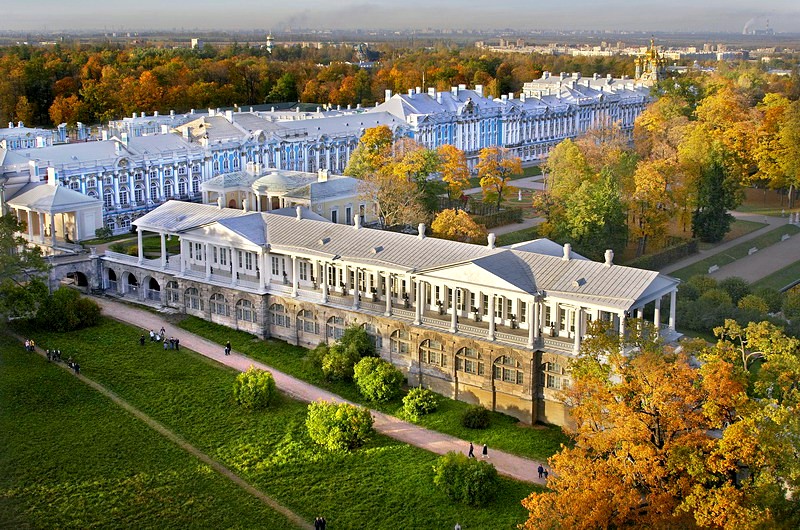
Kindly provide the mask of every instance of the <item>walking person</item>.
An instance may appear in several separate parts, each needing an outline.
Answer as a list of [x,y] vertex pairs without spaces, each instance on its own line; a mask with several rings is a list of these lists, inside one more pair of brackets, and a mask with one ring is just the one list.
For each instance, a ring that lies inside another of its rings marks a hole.
[[143,333],[140,337],[139,342],[140,346],[144,346],[146,341],[145,336]]
[[162,328],[160,330],[159,335],[163,337],[166,336],[166,331],[164,327],[162,325]]
[[488,448],[486,443],[483,444],[482,455],[484,459],[488,459]]
[[537,472],[538,470],[538,478],[543,478],[544,469],[542,465],[540,464],[538,467]]
[[547,469],[544,469],[543,475],[544,473],[544,479],[547,480],[549,473]]
[[179,349],[179,340],[177,337],[173,340],[175,340],[175,350],[178,351]]
[[231,345],[230,341],[228,341],[226,342],[225,351],[225,355],[230,355],[231,351]]
[[470,442],[469,447],[468,454],[468,458],[475,458],[474,451],[474,447],[472,442]]
[[163,342],[163,348],[165,352],[168,348],[168,342],[169,341],[165,340]]
[[150,342],[155,341],[155,332],[151,329],[149,333],[150,335]]

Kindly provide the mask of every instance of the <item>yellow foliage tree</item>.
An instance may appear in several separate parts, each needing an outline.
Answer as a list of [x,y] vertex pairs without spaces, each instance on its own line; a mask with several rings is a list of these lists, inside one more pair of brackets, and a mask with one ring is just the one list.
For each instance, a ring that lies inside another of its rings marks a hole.
[[499,207],[507,194],[514,189],[510,186],[511,176],[522,174],[521,159],[511,153],[509,149],[498,147],[488,147],[482,149],[479,154],[479,160],[477,167],[480,183],[484,196],[484,202],[494,202]]
[[487,235],[487,231],[485,227],[476,223],[466,211],[460,210],[447,209],[440,212],[435,218],[431,225],[434,236],[444,239],[473,243],[482,243],[486,241]]
[[448,144],[444,144],[436,150],[440,160],[440,170],[443,180],[447,185],[448,198],[453,199],[459,198],[464,190],[469,186],[469,170],[464,152],[452,145]]

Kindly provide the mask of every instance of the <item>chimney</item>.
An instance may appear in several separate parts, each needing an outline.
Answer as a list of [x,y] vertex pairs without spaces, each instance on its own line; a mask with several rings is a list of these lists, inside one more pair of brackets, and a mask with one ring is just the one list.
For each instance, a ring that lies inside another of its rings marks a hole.
[[219,209],[223,209],[224,205],[224,200],[222,196],[220,194],[217,199],[217,204]]
[[226,111],[225,112],[225,117],[228,122],[233,123],[233,112],[232,110],[228,110]]
[[170,110],[170,117],[174,117],[175,116],[175,112],[174,110]]
[[354,218],[354,227],[356,230],[361,229],[361,216],[359,215],[355,215]]
[[581,79],[581,73],[579,72],[574,72],[572,75],[573,78],[577,80]]
[[599,73],[595,73],[594,72],[593,77],[594,80],[598,80],[600,76],[600,74]]
[[193,114],[191,115],[195,114],[195,109],[193,108],[191,109],[190,110],[190,114]]
[[475,91],[479,96],[483,97],[483,88],[484,88],[482,84],[479,84],[475,85]]
[[432,98],[436,98],[436,92],[437,92],[435,87],[428,87],[427,90],[427,94]]
[[567,77],[567,73],[565,72],[560,72],[560,79],[563,80]]
[[544,71],[542,75],[542,79],[549,79],[549,78],[551,74],[549,71]]
[[451,94],[455,97],[457,98],[458,96],[458,87],[454,86],[452,87],[451,88]]
[[132,118],[135,119],[137,118],[138,114],[135,112],[132,113]]
[[169,126],[165,124],[162,124],[160,128],[161,128],[161,134],[163,134],[165,135],[169,133]]
[[563,247],[563,255],[562,260],[567,261],[569,261],[571,256],[571,246],[569,243],[565,243]]
[[611,267],[613,263],[613,261],[614,253],[612,249],[607,249],[605,252],[605,261],[604,265],[607,267]]
[[520,95],[520,101],[524,103],[526,100],[526,95],[523,91]]
[[318,171],[318,182],[327,182],[329,174],[328,169],[324,169],[320,168]]
[[129,137],[127,132],[122,132],[121,136],[121,140],[124,145],[126,146],[128,145]]
[[426,227],[424,223],[420,223],[418,226],[418,238],[421,240],[425,238],[425,233]]
[[508,95],[508,100],[513,100],[514,98],[514,93],[512,92],[511,91]]
[[154,117],[158,117],[159,116],[159,112],[157,111],[154,112]]
[[487,245],[489,249],[495,249],[496,247],[496,237],[495,233],[489,233],[487,238],[488,240],[488,245]]
[[412,88],[410,89],[408,89],[407,93],[409,97],[413,97],[414,95],[414,89]]
[[507,101],[508,97],[508,96],[504,94],[502,95],[501,96],[501,101]]
[[302,212],[302,208],[301,206],[297,206],[296,209],[296,216],[298,220],[302,220],[303,219]]
[[242,202],[242,208],[244,212],[248,212],[249,210],[249,204],[247,199],[243,199]]
[[23,128],[24,126],[24,125],[23,121],[18,121],[17,126],[19,128]]
[[422,92],[422,88],[418,86],[417,85],[415,92],[417,94],[421,94]]
[[436,100],[438,104],[441,104],[442,102],[442,94],[441,92],[437,92],[436,95]]
[[466,84],[459,84],[458,87],[459,90],[461,91],[466,90]]
[[102,130],[101,133],[101,138],[103,141],[107,141],[108,139],[108,131],[104,130]]

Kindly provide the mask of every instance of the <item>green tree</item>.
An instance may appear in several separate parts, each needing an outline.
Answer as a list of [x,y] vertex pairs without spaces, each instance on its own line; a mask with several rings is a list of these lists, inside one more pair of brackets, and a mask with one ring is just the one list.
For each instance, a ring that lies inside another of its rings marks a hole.
[[32,316],[37,310],[42,300],[46,298],[49,289],[43,281],[34,281],[48,271],[50,267],[38,247],[29,246],[27,240],[19,234],[27,229],[11,214],[0,217],[0,295],[0,315],[11,317]]
[[267,97],[267,102],[293,102],[298,101],[297,79],[294,74],[287,72],[280,77],[275,85],[272,89]]
[[364,357],[354,366],[354,381],[361,394],[367,399],[378,402],[385,402],[390,401],[399,395],[405,378],[402,372],[390,363],[382,359],[374,357]]
[[499,479],[495,467],[488,462],[469,458],[464,454],[451,451],[439,458],[433,468],[434,472],[434,484],[448,495],[452,500],[473,506],[484,506],[494,499],[499,485]]
[[95,326],[100,322],[101,311],[99,305],[93,300],[84,297],[76,290],[66,287],[61,287],[43,299],[34,319],[35,325],[46,327],[55,331],[64,332]]
[[696,204],[692,219],[692,233],[702,241],[713,243],[720,242],[728,232],[734,219],[728,211],[737,207],[741,202],[742,192],[740,183],[732,179],[726,178],[725,169],[719,162],[712,162],[709,166],[703,167],[697,189]]
[[274,398],[277,392],[275,382],[272,374],[268,371],[258,369],[251,365],[247,371],[239,374],[233,386],[233,394],[236,401],[241,407],[247,410],[254,410],[266,408]]
[[318,401],[309,404],[306,425],[309,436],[315,443],[322,446],[331,451],[350,451],[364,445],[373,433],[373,419],[368,409],[345,403],[341,403]]
[[411,389],[403,399],[403,410],[406,415],[413,420],[418,420],[420,416],[429,414],[435,411],[438,407],[438,399],[435,393],[427,389],[420,387],[416,387]]

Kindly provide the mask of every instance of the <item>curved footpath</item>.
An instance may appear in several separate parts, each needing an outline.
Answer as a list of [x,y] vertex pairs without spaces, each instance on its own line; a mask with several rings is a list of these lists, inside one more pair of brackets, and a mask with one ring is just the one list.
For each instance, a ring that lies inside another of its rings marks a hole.
[[[245,372],[251,365],[271,372],[279,389],[295,399],[305,402],[321,400],[351,403],[332,393],[312,385],[234,351],[231,355],[225,356],[221,345],[184,330],[178,329],[158,315],[131,305],[119,302],[106,298],[94,297],[102,308],[104,315],[146,330],[164,328],[173,328],[168,334],[179,337],[181,345],[219,363]],[[445,454],[450,451],[466,452],[469,442],[444,434],[421,427],[375,410],[371,410],[375,429],[379,432],[403,442],[439,454]],[[537,470],[540,462],[496,450],[489,447],[489,460],[500,474],[517,480],[545,485],[545,481],[538,478]],[[480,446],[476,446],[476,452],[479,453]]]

